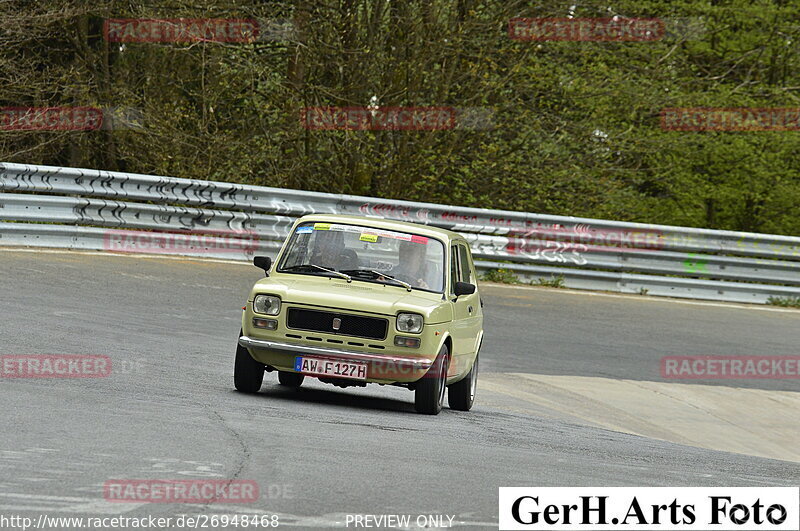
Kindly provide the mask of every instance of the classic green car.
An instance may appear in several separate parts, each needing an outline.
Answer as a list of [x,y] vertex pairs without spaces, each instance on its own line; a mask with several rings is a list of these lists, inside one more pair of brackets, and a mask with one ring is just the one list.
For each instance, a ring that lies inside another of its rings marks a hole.
[[473,406],[478,376],[478,355],[483,336],[482,302],[477,290],[475,269],[467,241],[457,233],[424,225],[355,216],[331,215],[310,215],[298,219],[274,262],[268,257],[254,257],[254,264],[264,270],[267,276],[254,284],[244,309],[235,360],[234,381],[236,390],[252,394],[260,390],[265,372],[278,371],[279,384],[299,388],[306,375],[342,387],[379,383],[403,386],[415,392],[415,409],[420,413],[439,414],[447,388],[450,409],[467,411]]

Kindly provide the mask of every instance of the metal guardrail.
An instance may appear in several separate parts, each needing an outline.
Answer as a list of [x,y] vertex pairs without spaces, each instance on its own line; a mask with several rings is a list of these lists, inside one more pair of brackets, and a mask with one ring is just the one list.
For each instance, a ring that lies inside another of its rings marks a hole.
[[2,163],[0,167],[0,245],[105,250],[116,252],[159,253],[246,260],[258,253],[275,253],[295,218],[305,214],[325,212],[373,216],[428,224],[460,232],[468,239],[480,269],[504,268],[527,280],[562,278],[566,287],[691,298],[763,303],[770,297],[800,297],[800,238],[784,236],[655,225],[419,203],[196,180],[92,170]]

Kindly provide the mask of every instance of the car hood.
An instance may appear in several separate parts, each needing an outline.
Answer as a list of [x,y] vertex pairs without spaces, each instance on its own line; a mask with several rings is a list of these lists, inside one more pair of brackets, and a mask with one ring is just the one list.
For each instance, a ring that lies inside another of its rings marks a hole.
[[259,280],[250,292],[249,301],[258,293],[278,295],[284,303],[292,303],[393,316],[400,312],[412,312],[422,314],[427,325],[452,321],[452,308],[440,294],[416,290],[409,292],[404,287],[353,280],[350,284],[345,279],[310,275],[277,273],[270,277]]

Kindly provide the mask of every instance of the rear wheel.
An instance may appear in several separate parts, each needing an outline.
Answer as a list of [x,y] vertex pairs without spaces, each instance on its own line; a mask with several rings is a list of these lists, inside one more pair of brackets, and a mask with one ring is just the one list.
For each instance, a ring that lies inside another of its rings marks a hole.
[[437,415],[441,410],[443,405],[446,386],[446,382],[449,358],[449,352],[447,346],[443,345],[433,365],[429,370],[427,374],[418,381],[415,392],[415,410],[419,413]]
[[460,381],[448,387],[448,402],[451,409],[462,411],[469,411],[473,405],[476,392],[478,373],[478,363],[479,359],[477,355],[471,369],[467,376]]
[[279,383],[284,386],[298,388],[301,386],[304,379],[304,375],[302,374],[295,373],[283,371],[278,371],[278,377]]
[[260,390],[263,380],[265,366],[252,358],[247,349],[237,344],[234,372],[234,384],[237,391],[248,393],[256,393]]

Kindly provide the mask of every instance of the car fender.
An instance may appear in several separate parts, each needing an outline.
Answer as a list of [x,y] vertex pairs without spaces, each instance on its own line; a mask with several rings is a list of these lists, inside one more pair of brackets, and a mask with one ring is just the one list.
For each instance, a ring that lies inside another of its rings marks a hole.
[[[435,352],[438,355],[442,348],[445,344],[449,337],[452,343],[451,335],[449,331],[444,331],[437,345]],[[452,349],[449,349],[448,353],[450,364],[454,358],[453,354]],[[450,382],[452,382],[448,381],[448,386]]]
[[[449,331],[445,331],[441,333],[441,336],[436,346],[435,350],[432,351],[432,354],[438,356],[438,354],[441,350],[447,340],[450,336]],[[452,358],[452,351],[447,354]]]

